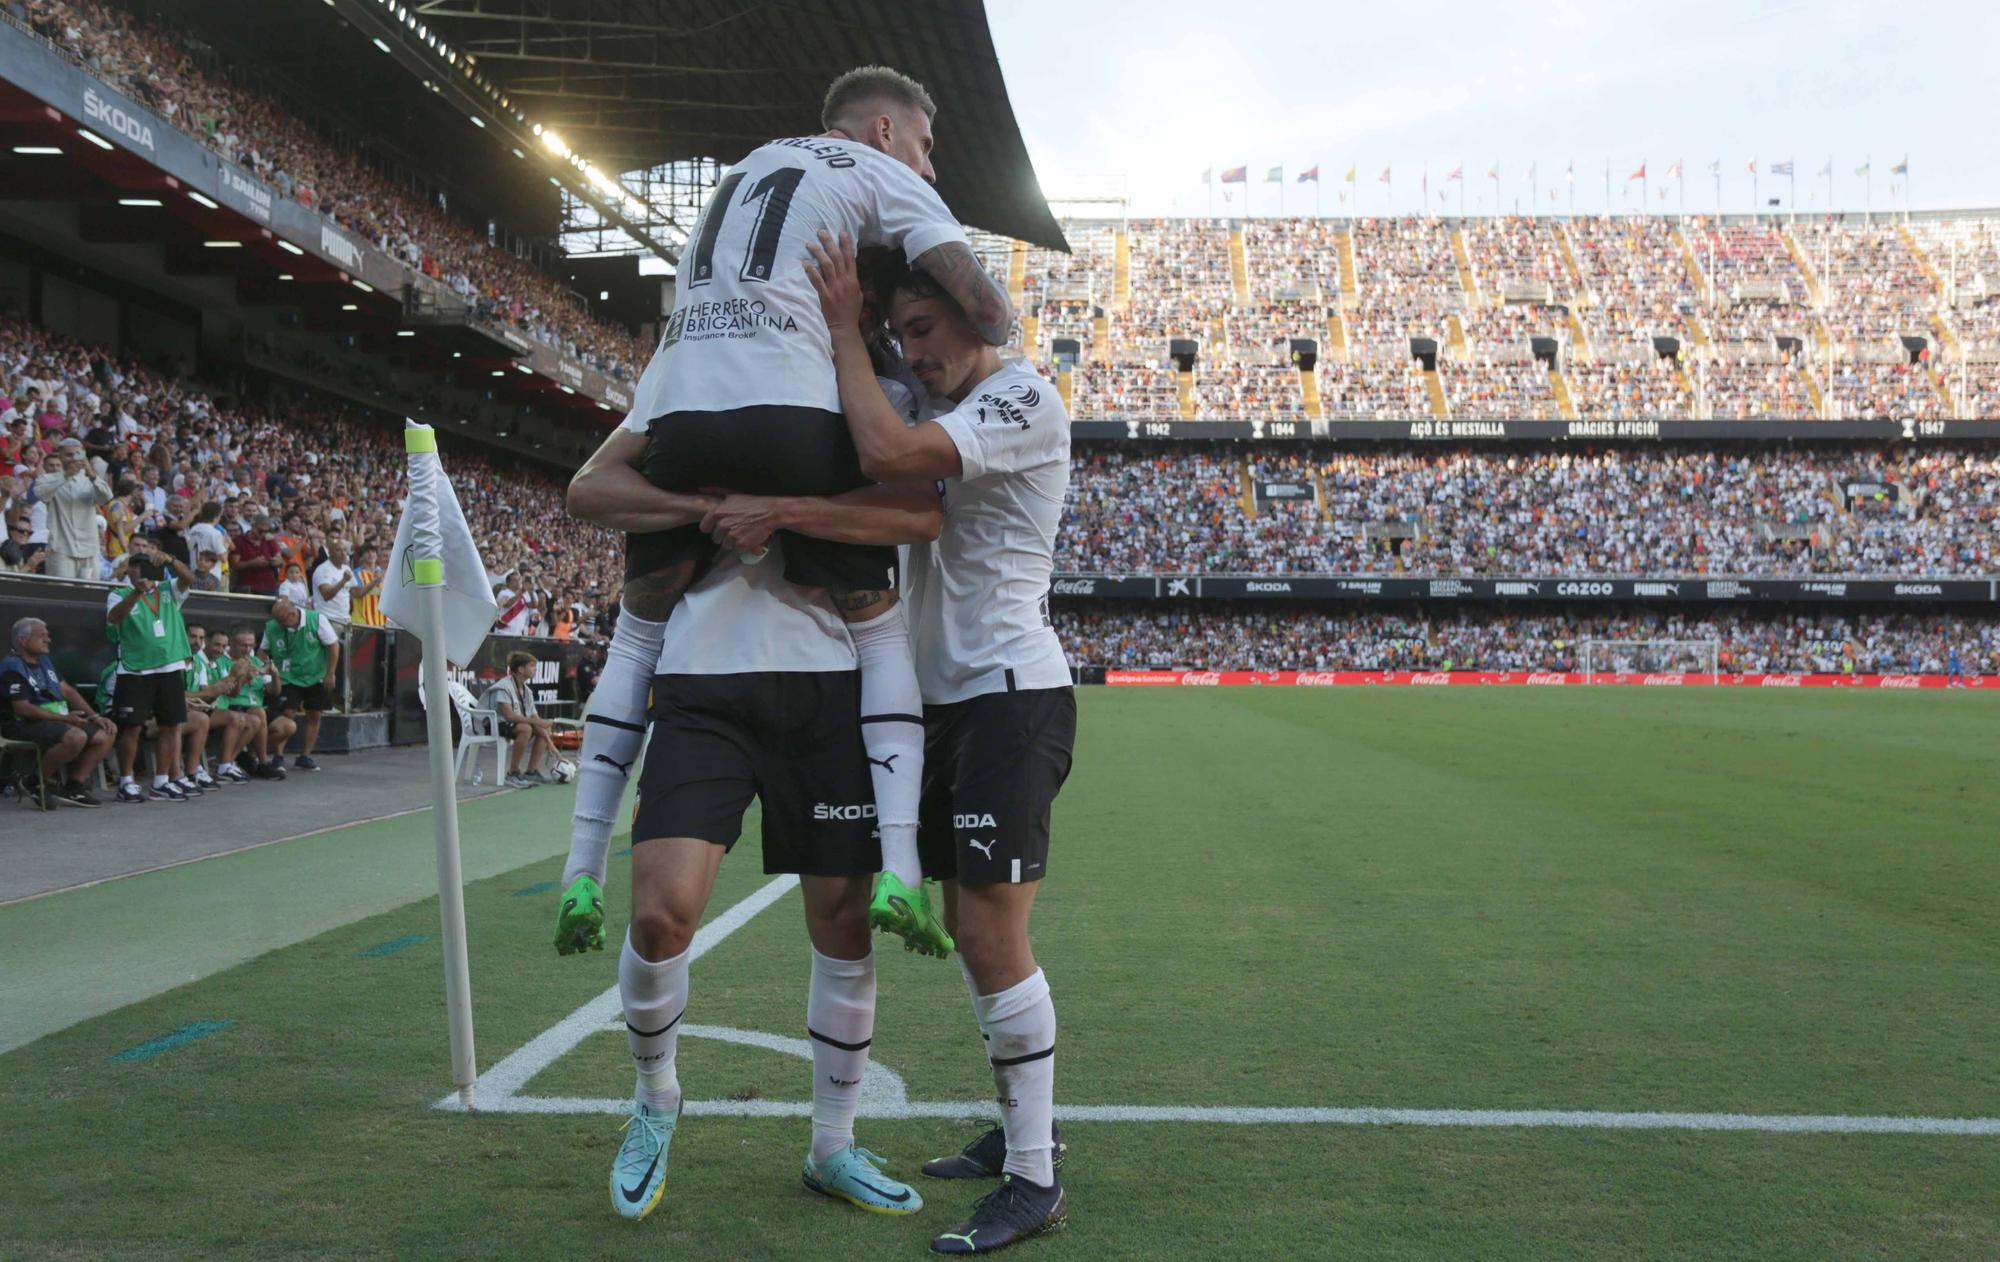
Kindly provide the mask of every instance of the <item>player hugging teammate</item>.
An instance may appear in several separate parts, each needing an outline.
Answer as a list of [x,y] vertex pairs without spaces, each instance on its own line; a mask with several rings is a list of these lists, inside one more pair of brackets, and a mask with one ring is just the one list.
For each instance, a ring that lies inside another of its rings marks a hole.
[[[978,266],[961,229],[929,186],[932,103],[918,84],[878,66],[845,74],[827,93],[824,136],[777,140],[749,154],[719,185],[692,233],[674,311],[627,419],[571,483],[571,511],[628,533],[627,589],[604,676],[591,703],[557,943],[563,953],[602,944],[602,880],[613,812],[650,721],[633,836],[633,913],[618,969],[638,1086],[609,1191],[619,1214],[640,1219],[660,1203],[681,1097],[675,1066],[694,931],[752,796],[762,800],[765,871],[800,874],[813,960],[806,1018],[814,1055],[813,1140],[801,1177],[808,1187],[879,1213],[915,1213],[922,1199],[853,1141],[853,1120],[874,1023],[873,924],[928,955],[958,952],[998,1091],[1003,1125],[924,1170],[933,1177],[1002,1179],[933,1249],[945,1253],[989,1252],[1062,1224],[1066,1214],[1052,1114],[1054,1009],[1026,933],[1035,893],[1047,871],[1050,806],[1068,771],[1076,718],[1068,671],[1045,608],[1067,475],[1070,424],[1055,390],[1024,366],[999,360],[1013,318],[1003,290]],[[856,247],[889,247],[890,274],[870,303],[856,268]],[[910,544],[907,620],[892,577],[895,544]],[[923,885],[924,876],[942,883],[942,923]],[[884,319],[902,354],[884,354]]]

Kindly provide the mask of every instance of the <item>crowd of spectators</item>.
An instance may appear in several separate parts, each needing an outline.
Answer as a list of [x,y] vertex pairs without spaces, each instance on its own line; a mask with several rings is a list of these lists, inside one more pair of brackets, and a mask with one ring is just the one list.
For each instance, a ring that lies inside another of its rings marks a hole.
[[[1073,663],[1114,669],[1490,671],[1581,671],[1584,641],[1715,641],[1717,669],[1724,673],[1941,673],[2000,674],[2000,621],[1937,614],[1765,613],[1735,610],[1697,613],[1665,612],[1641,607],[1537,614],[1476,610],[1436,613],[1417,608],[1394,612],[1355,609],[1302,611],[1270,606],[1186,606],[1142,610],[1105,605],[1063,605],[1055,611],[1055,627]],[[1635,651],[1630,668],[1706,670],[1706,654],[1692,651],[1648,660]],[[1591,663],[1599,672],[1621,664],[1615,647]]]
[[[1058,570],[1105,573],[1355,573],[1431,575],[1862,574],[1986,576],[2000,569],[2000,453],[1989,447],[1700,449],[1672,448],[1530,451],[1476,448],[1332,447],[1309,443],[1172,449],[1079,448],[1072,465],[1072,495],[1058,540]],[[1283,480],[1317,484],[1315,500],[1252,508],[1251,487],[1261,468],[1281,469]],[[1861,504],[1850,489],[1859,486],[1885,488]]]
[[1625,362],[1568,362],[1563,376],[1579,419],[1620,419],[1684,417],[1692,414],[1693,398],[1678,362],[1659,357],[1648,347],[1642,355]]
[[1287,419],[1304,416],[1304,405],[1299,368],[1289,363],[1257,363],[1224,362],[1203,366],[1194,379],[1197,417],[1231,418],[1251,416]]
[[649,350],[623,329],[596,320],[561,280],[489,241],[428,198],[400,186],[370,166],[359,152],[319,134],[273,95],[230,80],[206,46],[98,0],[34,0],[26,6],[29,26],[109,84],[128,94],[227,160],[248,169],[283,197],[320,212],[404,265],[453,291],[483,316],[508,322],[536,340],[619,379],[636,378]]
[[1551,419],[1559,416],[1558,403],[1551,384],[1548,365],[1530,359],[1525,362],[1499,362],[1484,358],[1470,362],[1442,359],[1438,365],[1452,417],[1459,419]]
[[1424,371],[1416,360],[1405,357],[1401,363],[1381,365],[1342,363],[1323,358],[1317,364],[1318,389],[1322,410],[1326,415],[1370,419],[1388,419],[1430,416],[1430,404]]
[[[386,420],[303,391],[255,402],[162,375],[141,364],[13,320],[0,318],[0,516],[9,528],[0,567],[110,581],[122,577],[135,536],[149,538],[195,571],[197,587],[275,595],[287,580],[302,586],[310,606],[364,623],[379,623],[379,589],[403,499],[406,463],[400,436]],[[562,475],[453,445],[446,451],[454,483],[507,619],[505,630],[546,635],[606,628],[622,584],[619,538],[564,513]]]
[[1482,296],[1489,301],[1513,288],[1546,286],[1549,301],[1567,305],[1572,299],[1573,288],[1570,270],[1549,220],[1523,217],[1473,219],[1460,235]]

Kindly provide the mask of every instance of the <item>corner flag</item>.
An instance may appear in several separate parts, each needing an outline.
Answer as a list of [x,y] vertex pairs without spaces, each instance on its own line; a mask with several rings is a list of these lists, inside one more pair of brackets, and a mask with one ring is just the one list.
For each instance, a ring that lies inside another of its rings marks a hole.
[[384,614],[419,637],[423,645],[421,673],[426,699],[439,699],[426,707],[447,1010],[453,1078],[463,1108],[473,1109],[476,1071],[457,816],[456,780],[451,733],[447,659],[470,663],[497,616],[485,571],[453,488],[440,463],[433,429],[406,420],[405,445],[409,460],[408,495],[389,563],[391,582],[380,601]]
[[418,599],[419,585],[426,582],[443,585],[444,656],[459,663],[470,662],[500,613],[491,596],[491,585],[448,475],[443,470],[437,453],[435,432],[429,427],[406,421],[406,449],[409,455],[409,493],[388,562],[388,581],[380,598],[382,614],[398,626],[422,635],[423,622]]

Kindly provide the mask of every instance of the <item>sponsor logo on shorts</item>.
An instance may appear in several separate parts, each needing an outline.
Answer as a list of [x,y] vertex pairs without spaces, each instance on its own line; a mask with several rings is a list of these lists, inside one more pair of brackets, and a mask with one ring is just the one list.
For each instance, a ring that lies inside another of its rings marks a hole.
[[875,804],[835,805],[837,804],[816,803],[813,810],[813,820],[818,821],[843,820],[849,821],[875,818],[877,813]]
[[975,839],[968,839],[967,843],[969,847],[978,849],[986,859],[991,859],[993,847],[997,844],[998,838],[990,841],[982,842]]
[[974,813],[953,815],[953,828],[958,829],[978,828],[983,827],[998,828],[997,819],[991,814]]

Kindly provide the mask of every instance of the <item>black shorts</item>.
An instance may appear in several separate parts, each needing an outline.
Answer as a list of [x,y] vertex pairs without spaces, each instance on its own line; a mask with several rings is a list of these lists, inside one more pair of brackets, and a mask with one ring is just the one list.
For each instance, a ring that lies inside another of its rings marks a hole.
[[965,701],[925,707],[925,762],[919,814],[919,856],[925,876],[979,884],[1038,881],[1048,876],[1051,806],[1070,772],[1076,727],[1076,705],[1071,687],[989,693]]
[[185,680],[183,671],[175,670],[163,673],[140,675],[120,673],[116,676],[113,705],[110,716],[119,728],[141,727],[149,720],[156,720],[162,727],[175,726],[186,722]]
[[[11,720],[5,724],[0,724],[0,735],[10,740],[31,742],[41,749],[46,750],[61,742],[69,732],[77,730],[73,725],[50,719],[34,719],[30,720]],[[94,728],[85,732],[86,738],[96,733]]]
[[278,700],[273,710],[280,715],[299,709],[309,713],[323,712],[329,708],[330,692],[322,682],[316,682],[307,686],[284,682]]
[[827,876],[868,875],[881,868],[872,790],[860,729],[858,671],[655,676],[652,687],[651,738],[641,775],[632,833],[634,842],[687,836],[731,848],[741,834],[742,818],[753,796],[761,800],[764,872]]
[[[681,493],[718,487],[753,495],[832,496],[872,484],[863,476],[849,429],[841,413],[796,406],[762,405],[723,411],[680,411],[653,418],[642,471],[651,483]],[[842,593],[893,589],[894,547],[837,543],[781,531],[787,581]],[[627,537],[626,581],[677,564],[693,561],[693,581],[709,566],[717,550],[711,538],[693,526]]]

